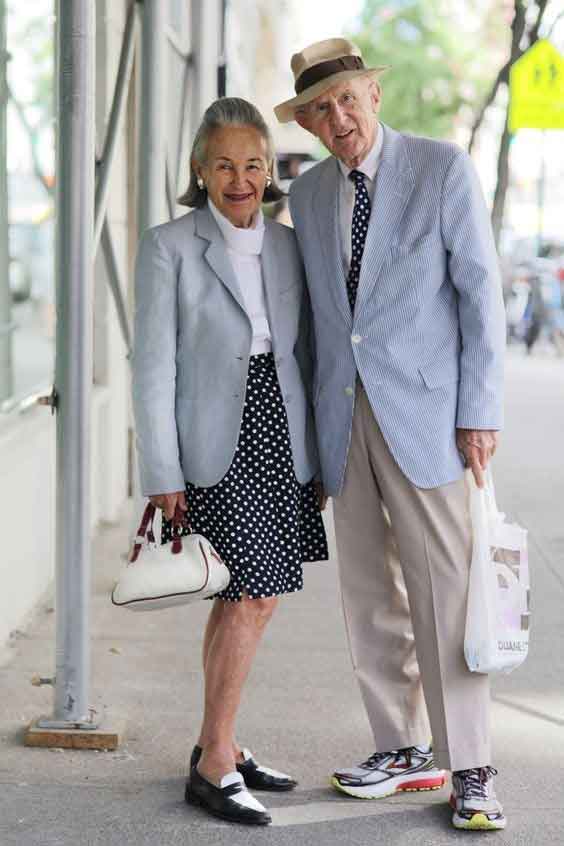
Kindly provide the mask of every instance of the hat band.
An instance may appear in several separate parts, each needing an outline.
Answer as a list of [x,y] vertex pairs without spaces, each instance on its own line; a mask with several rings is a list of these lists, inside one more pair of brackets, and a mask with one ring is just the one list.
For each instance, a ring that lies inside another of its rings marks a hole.
[[295,83],[295,90],[296,94],[301,94],[305,89],[310,87],[328,77],[345,70],[364,69],[365,65],[361,57],[349,55],[319,63],[304,71],[298,78]]

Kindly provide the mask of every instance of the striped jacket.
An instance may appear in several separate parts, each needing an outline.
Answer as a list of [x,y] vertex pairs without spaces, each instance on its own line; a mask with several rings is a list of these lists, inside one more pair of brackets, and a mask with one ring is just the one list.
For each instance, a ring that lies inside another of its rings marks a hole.
[[464,467],[454,439],[456,427],[499,430],[502,425],[503,358],[505,342],[505,322],[497,259],[488,215],[476,174],[469,156],[454,144],[404,135],[382,124],[384,137],[353,320],[347,297],[338,215],[338,162],[331,156],[294,181],[290,195],[290,208],[305,266],[314,315],[316,350],[314,404],[324,484],[328,493],[336,496],[342,487],[350,438],[357,373],[362,382],[383,435],[402,472],[418,487],[431,488],[459,479]]

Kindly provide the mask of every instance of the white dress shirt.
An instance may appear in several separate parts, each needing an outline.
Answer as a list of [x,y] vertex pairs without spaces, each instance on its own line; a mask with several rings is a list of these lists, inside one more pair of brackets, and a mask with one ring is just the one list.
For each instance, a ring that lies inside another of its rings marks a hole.
[[[355,185],[348,177],[352,169],[339,161],[339,166],[341,173],[338,198],[339,206],[339,220],[341,236],[343,260],[345,276],[348,276],[351,259],[352,222],[355,196]],[[361,164],[354,169],[364,173],[366,177],[365,183],[371,202],[374,194],[376,173],[380,162],[383,142],[383,129],[378,125],[376,139],[372,148]]]
[[271,332],[268,319],[260,256],[262,248],[265,229],[263,212],[260,208],[252,227],[248,228],[235,227],[215,206],[208,197],[209,208],[221,231],[227,246],[227,251],[243,298],[247,313],[251,321],[253,334],[250,355],[272,352]]

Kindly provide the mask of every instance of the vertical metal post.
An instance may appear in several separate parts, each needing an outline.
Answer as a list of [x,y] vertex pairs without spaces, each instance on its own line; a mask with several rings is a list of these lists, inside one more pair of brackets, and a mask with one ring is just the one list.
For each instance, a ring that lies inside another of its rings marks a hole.
[[[144,0],[141,4],[141,84],[139,134],[137,227],[139,236],[148,228],[163,223],[169,216],[165,213],[166,191],[166,161],[165,130],[167,117],[166,90],[166,27],[169,16],[169,0]],[[134,459],[132,470],[132,484],[135,515],[141,515],[144,504],[138,477],[138,463]],[[138,526],[134,522],[132,535]]]
[[95,54],[95,4],[88,0],[57,0],[58,95],[56,273],[57,287],[57,321],[55,385],[57,393],[56,624],[56,671],[54,721],[40,721],[40,727],[93,726],[89,713],[90,647],[89,642],[90,558],[90,455],[92,360],[94,178]]
[[540,168],[537,189],[538,216],[537,231],[537,254],[540,256],[543,242],[544,226],[545,192],[546,174],[546,131],[542,129],[541,134],[540,157]]
[[192,51],[194,66],[193,83],[191,93],[191,123],[194,128],[198,126],[205,110],[218,95],[218,66],[219,62],[222,8],[220,0],[193,0],[191,5],[192,13],[191,38],[193,47]]
[[6,34],[6,17],[5,0],[0,0],[0,402],[9,398],[13,393],[12,354],[12,340],[11,297],[9,279],[8,205],[7,162],[7,93],[6,70],[7,61]]
[[222,0],[221,5],[220,38],[220,42],[218,66],[218,80],[217,85],[218,97],[225,97],[227,92],[227,68],[226,45],[226,28],[227,6],[227,0]]
[[93,251],[96,253],[105,219],[107,202],[110,186],[110,178],[120,131],[125,113],[136,46],[137,14],[136,4],[132,3],[127,15],[113,97],[96,184]]
[[144,0],[142,8],[141,85],[141,109],[139,155],[139,180],[138,230],[140,234],[147,228],[161,223],[166,219],[165,210],[165,133],[166,111],[165,81],[166,65],[165,42],[165,29],[168,18],[168,3],[163,0]]

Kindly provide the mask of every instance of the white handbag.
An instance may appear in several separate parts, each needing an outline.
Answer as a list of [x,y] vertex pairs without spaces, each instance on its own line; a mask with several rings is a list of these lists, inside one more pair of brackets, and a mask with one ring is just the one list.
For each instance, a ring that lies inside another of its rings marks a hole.
[[527,656],[529,643],[530,609],[530,588],[527,549],[527,531],[518,525],[506,522],[504,514],[498,511],[491,474],[488,470],[485,489],[479,489],[470,473],[466,476],[470,489],[470,503],[473,537],[473,550],[470,572],[464,649],[467,665],[471,671],[481,673],[510,672],[521,664]]
[[163,545],[156,543],[153,528],[156,507],[149,502],[145,509],[127,566],[123,570],[111,596],[114,605],[137,611],[158,610],[192,602],[210,597],[225,589],[230,579],[229,571],[209,541],[201,534],[191,534],[185,537],[174,537],[171,543]]

